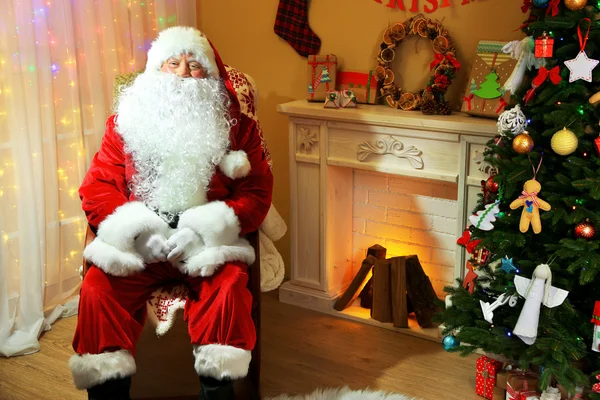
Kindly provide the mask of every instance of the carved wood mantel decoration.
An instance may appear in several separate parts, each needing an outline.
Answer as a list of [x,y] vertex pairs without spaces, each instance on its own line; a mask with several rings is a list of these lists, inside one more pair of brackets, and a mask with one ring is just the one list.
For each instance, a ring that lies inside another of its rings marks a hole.
[[424,167],[423,159],[419,156],[423,153],[414,146],[410,146],[404,149],[404,144],[396,138],[391,135],[376,141],[367,141],[360,144],[357,154],[358,161],[364,162],[370,155],[380,155],[391,154],[399,158],[406,158],[414,169],[420,169]]

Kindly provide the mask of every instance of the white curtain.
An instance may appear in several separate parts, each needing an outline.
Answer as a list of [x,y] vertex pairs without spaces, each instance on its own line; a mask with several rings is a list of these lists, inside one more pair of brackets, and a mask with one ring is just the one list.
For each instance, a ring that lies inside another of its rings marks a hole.
[[78,189],[90,161],[100,145],[106,119],[111,114],[113,80],[116,74],[144,69],[148,47],[158,31],[174,25],[196,26],[196,0],[0,0],[0,355],[9,356],[33,353],[39,350],[39,336],[58,318],[77,313],[78,292],[81,282],[79,272],[87,223],[81,208]]

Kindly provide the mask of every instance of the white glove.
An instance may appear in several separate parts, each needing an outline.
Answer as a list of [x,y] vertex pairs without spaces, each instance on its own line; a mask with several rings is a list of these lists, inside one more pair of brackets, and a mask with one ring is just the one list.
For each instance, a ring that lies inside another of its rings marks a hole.
[[167,240],[164,235],[151,232],[143,232],[135,238],[135,248],[138,253],[146,264],[156,263],[167,260],[167,256],[170,250],[167,244]]
[[168,261],[172,263],[177,263],[182,262],[192,255],[192,252],[203,247],[204,243],[201,237],[189,228],[185,227],[180,229],[168,239],[167,244],[170,250],[167,256]]

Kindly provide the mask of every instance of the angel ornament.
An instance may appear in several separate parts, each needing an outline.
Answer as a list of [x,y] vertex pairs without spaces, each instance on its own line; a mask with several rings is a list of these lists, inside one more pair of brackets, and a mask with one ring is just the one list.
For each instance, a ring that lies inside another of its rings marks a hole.
[[535,234],[537,234],[542,231],[539,209],[546,211],[551,211],[551,205],[537,196],[541,189],[541,184],[534,179],[532,179],[525,182],[521,196],[510,204],[510,208],[514,210],[520,207],[523,207],[519,228],[522,233],[524,233],[528,231],[530,224]]
[[551,285],[552,275],[550,268],[547,264],[540,264],[536,268],[531,279],[515,275],[514,281],[517,292],[526,299],[513,333],[530,346],[536,341],[538,329],[540,312],[542,304],[549,308],[553,308],[562,304],[566,298],[569,292],[555,287]]

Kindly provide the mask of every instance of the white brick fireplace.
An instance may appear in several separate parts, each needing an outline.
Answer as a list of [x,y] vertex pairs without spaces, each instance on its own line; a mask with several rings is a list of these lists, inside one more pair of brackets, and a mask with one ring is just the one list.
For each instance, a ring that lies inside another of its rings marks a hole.
[[417,254],[422,266],[431,280],[438,297],[444,298],[443,287],[453,284],[455,259],[457,215],[458,209],[457,197],[458,193],[457,184],[357,170],[353,172],[353,258],[353,274],[357,273],[369,247],[378,243],[387,249],[387,257],[392,257],[410,254]]
[[459,113],[448,116],[426,116],[418,112],[405,112],[382,106],[361,105],[355,109],[324,109],[322,103],[310,103],[302,100],[279,105],[278,111],[289,116],[291,211],[291,249],[290,280],[280,287],[280,301],[437,340],[437,329],[421,330],[413,319],[409,329],[394,328],[370,319],[368,310],[355,306],[340,312],[333,310],[333,303],[348,286],[358,270],[368,247],[378,243],[387,248],[387,257],[416,254],[439,297],[443,299],[443,286],[454,284],[455,278],[464,276],[465,253],[456,243],[476,202],[481,180],[488,177],[476,160],[483,150],[485,144],[496,132],[495,120],[471,117]]

